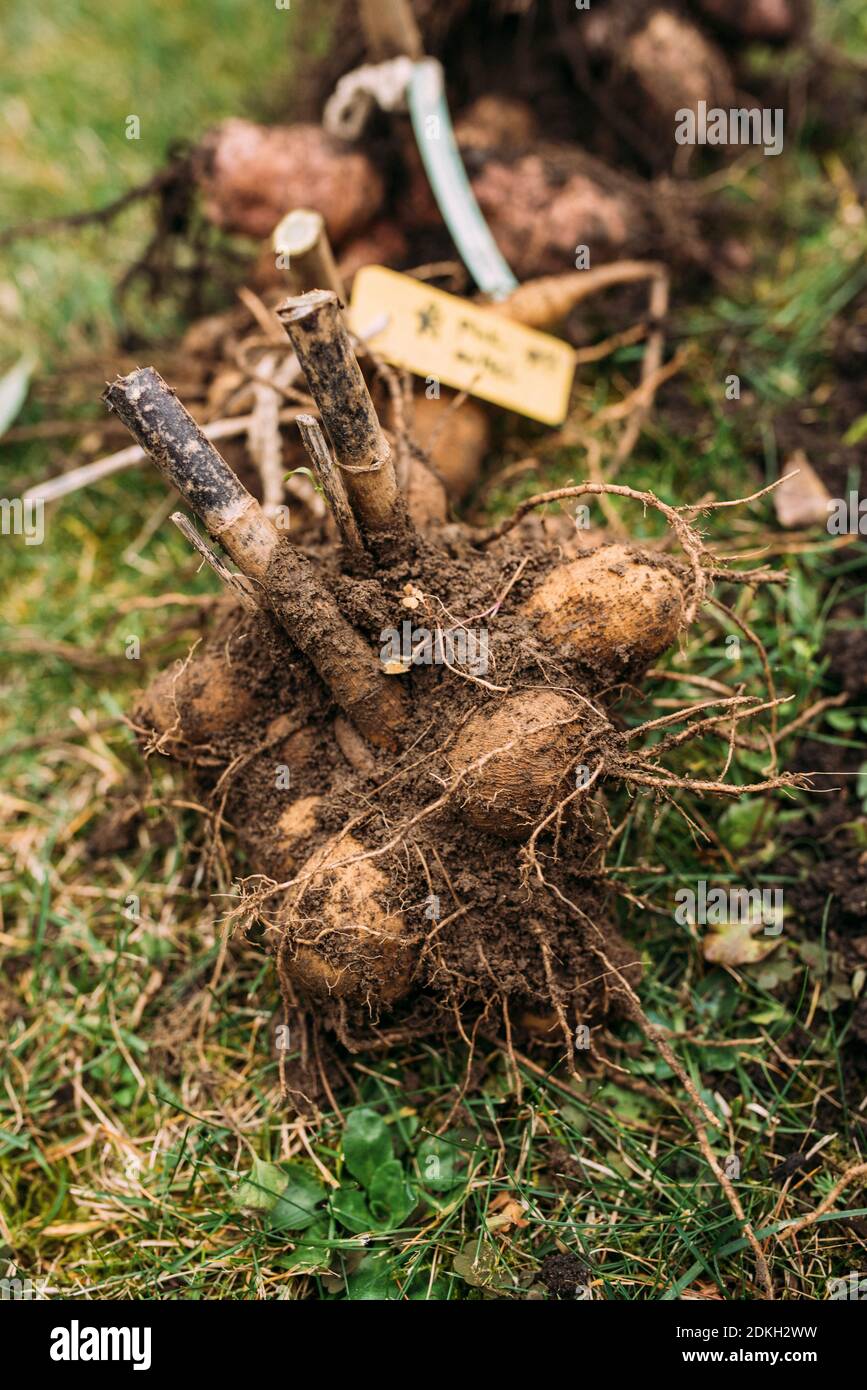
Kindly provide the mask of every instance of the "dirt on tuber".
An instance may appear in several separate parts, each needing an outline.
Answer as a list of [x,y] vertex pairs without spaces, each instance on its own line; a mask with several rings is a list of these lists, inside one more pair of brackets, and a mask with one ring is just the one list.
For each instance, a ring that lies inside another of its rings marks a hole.
[[[254,585],[257,609],[228,600],[217,606],[209,634],[178,667],[157,677],[132,717],[145,751],[173,758],[190,770],[198,803],[208,808],[212,853],[241,876],[242,895],[231,919],[275,952],[286,1016],[302,1030],[334,1035],[349,1050],[389,1046],[396,1038],[483,1029],[509,1040],[523,1036],[572,1055],[574,1028],[632,1008],[641,965],[614,923],[614,892],[604,862],[609,833],[605,785],[625,782],[658,797],[689,780],[670,776],[661,759],[668,746],[695,736],[716,720],[690,722],[690,707],[662,722],[682,721],[686,728],[657,743],[622,725],[616,706],[626,687],[632,692],[693,617],[713,576],[725,575],[683,516],[647,494],[613,489],[664,512],[684,550],[684,559],[621,542],[582,547],[531,521],[534,506],[601,490],[591,482],[528,500],[509,522],[482,532],[443,515],[406,506],[411,480],[392,460],[409,455],[425,470],[430,464],[396,427],[390,447],[345,332],[321,292],[292,299],[280,317],[303,361],[323,430],[310,459],[329,470],[353,512],[357,531],[354,549],[336,544],[333,520],[304,533],[304,552],[282,535],[264,564],[254,500],[239,485],[229,486],[221,459],[183,424],[180,405],[154,374],[134,373],[110,386],[107,395],[220,544],[229,535],[232,557]],[[741,694],[722,701],[727,732],[757,701]],[[723,782],[701,786],[704,793],[736,794]],[[243,546],[252,530],[258,544],[250,557]]]

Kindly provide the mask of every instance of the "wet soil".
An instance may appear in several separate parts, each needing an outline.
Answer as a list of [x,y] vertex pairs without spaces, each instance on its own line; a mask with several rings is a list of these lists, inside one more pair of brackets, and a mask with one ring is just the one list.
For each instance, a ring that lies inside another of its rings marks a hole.
[[[521,610],[540,582],[562,559],[583,554],[574,540],[554,546],[531,524],[482,549],[463,527],[449,524],[421,542],[416,554],[369,580],[341,574],[333,544],[311,538],[307,547],[328,590],[374,652],[388,629],[405,633],[413,646],[424,630],[485,630],[488,663],[480,676],[459,661],[412,665],[406,673],[385,678],[404,693],[409,714],[395,753],[361,738],[334,703],[312,665],[264,619],[234,608],[221,612],[211,635],[182,670],[165,673],[140,702],[133,719],[147,748],[177,757],[191,768],[199,797],[215,810],[220,835],[234,833],[249,867],[248,891],[283,885],[256,903],[256,933],[278,956],[287,1009],[305,1014],[313,1002],[317,1022],[354,1050],[406,1033],[486,1027],[508,1037],[527,1029],[563,1050],[565,1033],[623,1007],[623,978],[636,985],[640,963],[612,922],[611,901],[601,869],[602,807],[594,792],[580,813],[558,816],[535,845],[539,872],[522,858],[505,810],[480,830],[463,815],[462,796],[448,794],[456,772],[449,755],[468,720],[509,698],[557,689],[556,701],[570,709],[594,701],[593,736],[597,753],[614,733],[600,698],[612,675],[594,625],[592,642],[573,632],[574,655],[540,634],[536,617]],[[521,840],[572,788],[575,774],[542,782]],[[316,855],[334,865],[313,874],[305,868]],[[569,774],[578,744],[571,738],[563,772]],[[529,724],[515,741],[536,748]],[[624,552],[617,547],[614,580],[624,570]],[[339,837],[350,833],[351,853],[341,850]],[[376,950],[358,929],[375,935]],[[400,952],[386,939],[398,935]]]

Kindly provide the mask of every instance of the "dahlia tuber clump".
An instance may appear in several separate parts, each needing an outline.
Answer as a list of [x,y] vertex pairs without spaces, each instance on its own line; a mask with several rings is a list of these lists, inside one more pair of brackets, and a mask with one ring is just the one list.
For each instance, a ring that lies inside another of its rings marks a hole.
[[[665,750],[715,726],[733,739],[738,720],[769,706],[741,694],[653,720],[668,731],[651,747],[640,729],[625,729],[612,708],[694,619],[708,586],[718,575],[685,512],[623,487],[592,482],[525,502],[514,518],[486,531],[409,508],[333,293],[313,290],[278,309],[320,414],[305,420],[305,439],[331,509],[327,529],[300,549],[269,520],[153,369],[139,370],[107,387],[106,399],[237,567],[228,591],[205,641],[142,694],[132,719],[144,748],[189,767],[219,853],[227,830],[236,836],[243,891],[237,919],[259,931],[274,952],[287,1013],[329,1029],[350,1049],[386,1046],[395,1038],[456,1028],[466,1038],[481,1029],[509,1040],[526,1032],[571,1054],[575,1026],[635,1007],[640,962],[615,926],[603,852],[609,836],[604,784],[621,780],[656,797],[687,781],[665,772]],[[621,543],[583,547],[571,525],[551,536],[538,523],[537,504],[607,490],[662,510],[682,548],[682,559]],[[701,789],[730,796],[742,790],[720,782]]]

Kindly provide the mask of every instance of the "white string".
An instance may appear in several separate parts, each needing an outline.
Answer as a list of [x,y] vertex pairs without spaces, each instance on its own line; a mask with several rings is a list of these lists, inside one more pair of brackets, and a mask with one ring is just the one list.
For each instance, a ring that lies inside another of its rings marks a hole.
[[374,107],[387,111],[406,110],[406,92],[414,66],[413,60],[405,55],[379,64],[363,65],[340,78],[323,111],[323,126],[329,135],[350,141],[359,138]]

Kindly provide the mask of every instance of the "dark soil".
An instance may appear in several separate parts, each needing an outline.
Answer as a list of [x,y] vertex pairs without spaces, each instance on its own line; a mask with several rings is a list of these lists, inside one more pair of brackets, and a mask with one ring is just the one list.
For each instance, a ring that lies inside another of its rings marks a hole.
[[542,1263],[538,1277],[554,1298],[573,1299],[577,1296],[579,1289],[586,1285],[590,1275],[589,1267],[573,1254],[556,1252],[546,1256]]
[[[635,985],[639,963],[612,923],[611,903],[601,870],[602,803],[590,796],[581,815],[568,814],[541,836],[536,850],[548,884],[522,866],[501,835],[468,825],[455,796],[428,814],[454,777],[447,750],[469,718],[502,697],[445,664],[418,665],[394,680],[408,693],[410,715],[397,756],[362,740],[332,702],[310,664],[264,619],[224,609],[207,641],[182,672],[163,673],[133,716],[146,746],[175,756],[193,768],[199,796],[215,810],[215,835],[234,830],[254,875],[249,892],[276,881],[283,889],[252,900],[267,943],[278,950],[287,1008],[303,1014],[305,993],[316,997],[316,1019],[352,1050],[384,1043],[398,1034],[484,1027],[508,1037],[528,1029],[541,1042],[564,1049],[564,1031],[623,1008],[618,972]],[[595,701],[611,677],[593,639],[571,660],[540,639],[520,606],[563,555],[531,524],[480,550],[463,528],[447,524],[414,555],[371,580],[340,574],[334,545],[324,533],[306,547],[342,609],[375,652],[386,628],[451,626],[459,619],[488,629],[489,665],[484,681],[514,691],[555,688]],[[413,955],[412,987],[393,1008],[383,1006],[406,959],[357,951],[355,940],[327,925],[351,915],[353,883],[359,873],[372,880],[384,914],[400,913],[400,940]],[[303,864],[348,827],[359,851],[374,854],[359,863],[346,886],[339,870],[304,879]],[[323,991],[300,964],[310,941],[338,986]],[[598,753],[617,734],[602,710],[582,725]],[[553,785],[538,820],[571,790],[571,784]],[[523,568],[496,613],[490,612],[521,564]],[[592,759],[584,743],[571,763]]]
[[[450,105],[457,112],[482,93],[495,93],[531,104],[548,139],[573,143],[621,168],[631,167],[644,174],[659,172],[670,157],[670,142],[654,141],[648,126],[648,108],[639,85],[624,68],[624,50],[656,11],[664,11],[698,33],[720,63],[730,67],[738,84],[762,95],[775,95],[775,85],[789,95],[772,70],[759,79],[749,63],[749,35],[693,0],[595,0],[586,12],[577,12],[573,0],[529,0],[519,5],[488,0],[415,0],[413,8],[423,34],[425,52],[440,59],[448,73]],[[364,42],[355,7],[346,2],[339,11],[329,57],[305,73],[303,83],[293,92],[292,113],[295,118],[319,119],[323,105],[341,75],[366,61]],[[793,0],[790,25],[774,39],[777,44],[794,44],[803,39],[809,24],[809,0]],[[743,7],[735,0],[729,12]]]

